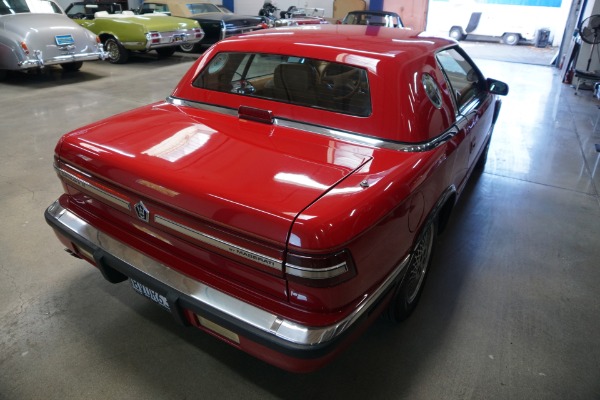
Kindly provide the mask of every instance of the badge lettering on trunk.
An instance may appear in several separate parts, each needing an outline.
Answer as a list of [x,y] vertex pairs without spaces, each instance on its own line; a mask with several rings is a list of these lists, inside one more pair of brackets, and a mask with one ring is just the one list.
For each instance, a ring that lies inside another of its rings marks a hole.
[[142,201],[139,201],[134,207],[136,213],[139,219],[140,219],[146,222],[149,222],[149,211],[143,203]]

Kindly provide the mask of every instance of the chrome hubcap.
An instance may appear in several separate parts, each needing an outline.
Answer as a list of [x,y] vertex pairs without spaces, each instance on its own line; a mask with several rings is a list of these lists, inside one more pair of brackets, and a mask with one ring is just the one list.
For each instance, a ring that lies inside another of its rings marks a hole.
[[115,60],[119,59],[119,51],[117,46],[115,42],[109,41],[106,46],[106,50],[108,54],[110,59]]

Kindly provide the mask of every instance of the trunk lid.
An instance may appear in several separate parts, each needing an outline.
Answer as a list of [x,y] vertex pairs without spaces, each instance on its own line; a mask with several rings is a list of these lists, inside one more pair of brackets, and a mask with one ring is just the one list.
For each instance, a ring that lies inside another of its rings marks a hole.
[[123,20],[132,23],[136,23],[145,26],[148,31],[157,31],[161,32],[174,31],[180,29],[192,29],[195,25],[191,20],[183,18],[167,16],[158,14],[157,15],[147,14],[139,15],[123,17],[120,17],[119,20]]
[[89,52],[90,41],[95,42],[93,38],[94,36],[64,15],[58,14],[43,14],[23,13],[21,14],[9,15],[1,17],[6,31],[14,33],[18,37],[22,37],[30,50],[30,51],[41,50],[45,59],[59,55],[59,50],[56,41],[56,36],[71,35],[74,41],[75,48],[74,52]]
[[134,193],[142,199],[149,199],[191,217],[200,219],[271,244],[284,248],[292,221],[299,213],[364,163],[370,156],[346,150],[344,146],[327,137],[282,127],[243,120],[233,116],[162,103],[145,107],[96,123],[65,136],[58,153],[61,159],[118,187]]

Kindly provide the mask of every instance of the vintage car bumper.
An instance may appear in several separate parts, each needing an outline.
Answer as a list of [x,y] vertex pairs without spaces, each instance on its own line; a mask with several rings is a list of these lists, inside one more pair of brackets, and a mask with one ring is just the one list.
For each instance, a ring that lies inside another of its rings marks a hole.
[[117,282],[129,278],[134,282],[140,282],[143,286],[159,293],[177,321],[185,325],[195,325],[257,357],[288,370],[298,372],[311,371],[325,364],[368,325],[367,321],[377,317],[375,309],[385,306],[395,284],[402,276],[410,257],[406,257],[375,291],[367,295],[351,313],[341,318],[337,323],[326,326],[308,326],[291,321],[284,316],[275,314],[195,280],[148,257],[97,229],[61,205],[61,198],[52,204],[45,212],[45,218],[62,242],[71,244],[82,255],[95,263],[107,280]]
[[53,65],[74,62],[78,62],[100,60],[104,60],[107,54],[102,51],[93,53],[75,54],[66,54],[44,59],[42,51],[36,50],[28,59],[18,62],[18,69],[42,68],[47,65]]

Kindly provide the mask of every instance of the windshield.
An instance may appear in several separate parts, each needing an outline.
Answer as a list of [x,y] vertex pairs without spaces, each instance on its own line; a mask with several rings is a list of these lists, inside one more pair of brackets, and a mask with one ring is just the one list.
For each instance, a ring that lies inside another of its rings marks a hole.
[[382,14],[360,13],[349,13],[346,18],[347,19],[343,22],[347,24],[360,25],[370,25],[390,27],[403,27],[402,23],[397,16],[389,14],[384,15]]
[[42,0],[40,1],[32,1],[28,2],[28,4],[32,13],[50,13],[63,14],[63,13],[59,6],[55,3],[51,1]]
[[220,12],[219,8],[215,5],[210,3],[190,3],[192,4],[187,4],[187,8],[189,9],[192,14],[199,14],[213,12]]
[[26,13],[31,12],[25,0],[0,0],[0,15],[4,15],[22,13]]

